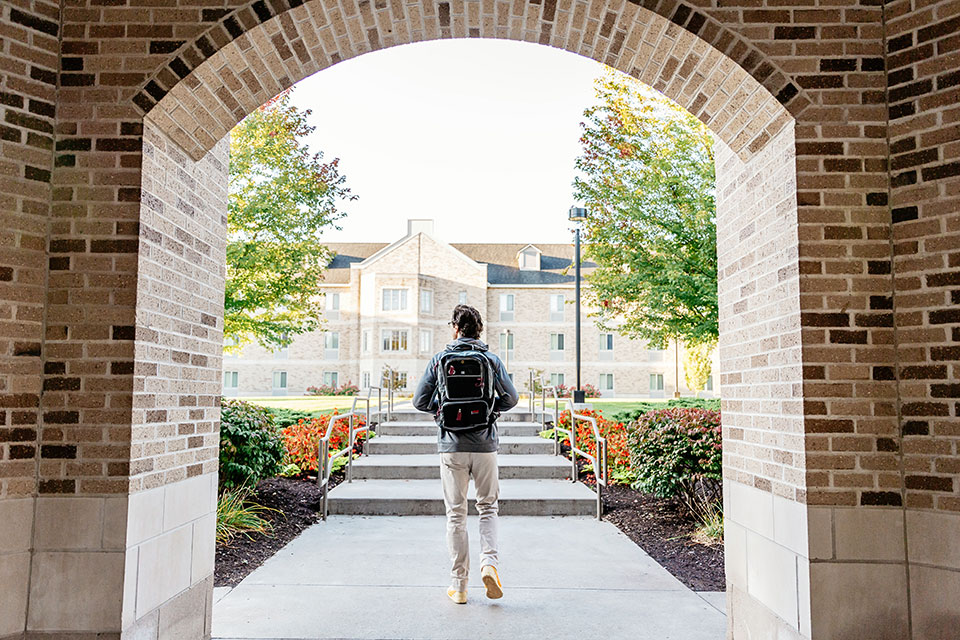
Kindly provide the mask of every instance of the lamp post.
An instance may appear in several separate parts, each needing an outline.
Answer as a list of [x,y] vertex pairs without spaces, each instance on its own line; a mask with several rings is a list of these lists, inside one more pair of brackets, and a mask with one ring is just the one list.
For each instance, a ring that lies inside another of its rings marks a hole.
[[588,216],[587,208],[571,206],[568,213],[568,219],[576,224],[575,229],[575,291],[576,303],[575,326],[576,358],[576,388],[573,393],[574,404],[585,402],[585,395],[581,385],[581,252],[580,248],[581,236],[580,232],[581,224]]

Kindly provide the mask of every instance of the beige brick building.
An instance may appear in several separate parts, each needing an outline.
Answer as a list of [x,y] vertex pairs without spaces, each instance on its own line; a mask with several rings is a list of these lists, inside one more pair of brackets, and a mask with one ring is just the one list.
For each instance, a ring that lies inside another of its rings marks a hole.
[[[239,354],[224,355],[224,394],[230,396],[303,395],[309,386],[355,384],[363,388],[379,384],[388,367],[398,376],[404,390],[412,391],[433,354],[450,340],[449,316],[455,304],[469,304],[481,311],[485,325],[482,339],[502,357],[521,392],[529,387],[529,374],[543,375],[555,384],[576,385],[574,249],[570,244],[447,244],[434,236],[432,220],[409,220],[406,235],[393,243],[331,243],[336,254],[324,278],[325,320],[323,330],[297,336],[288,348],[271,352],[255,344],[246,345]],[[685,382],[682,345],[679,355],[672,345],[666,350],[649,349],[645,343],[599,328],[585,303],[582,310],[582,383],[595,386],[605,396],[672,397],[679,381],[681,395],[692,394]],[[712,376],[700,397],[712,397],[718,392]],[[583,271],[588,274],[595,266],[585,261]]]

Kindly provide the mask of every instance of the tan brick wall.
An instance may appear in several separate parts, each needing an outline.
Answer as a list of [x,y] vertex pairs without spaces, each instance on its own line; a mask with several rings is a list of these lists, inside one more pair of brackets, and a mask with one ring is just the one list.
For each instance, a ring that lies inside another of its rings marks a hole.
[[[647,81],[691,110],[711,126],[747,168],[719,179],[732,193],[757,192],[766,175],[748,170],[759,159],[790,151],[768,144],[794,116],[796,146],[797,276],[785,265],[783,284],[797,284],[803,381],[790,397],[803,397],[802,414],[767,415],[771,436],[791,431],[802,418],[803,450],[786,437],[741,449],[752,470],[744,482],[795,490],[794,497],[829,513],[831,552],[808,576],[843,597],[876,582],[883,552],[857,564],[841,552],[842,532],[872,532],[869,517],[903,508],[907,561],[908,577],[914,590],[913,636],[932,636],[944,619],[934,584],[955,579],[956,559],[937,542],[954,537],[957,506],[956,365],[957,104],[957,8],[954,2],[816,5],[758,0],[688,4],[676,0],[614,1],[361,2],[179,3],[148,7],[84,1],[59,5],[15,0],[0,5],[0,115],[0,211],[6,222],[0,236],[0,414],[0,494],[8,506],[20,494],[111,494],[178,479],[202,463],[188,445],[192,434],[170,434],[172,422],[186,416],[187,429],[212,427],[211,406],[181,409],[179,397],[216,395],[219,378],[214,326],[203,324],[201,296],[212,280],[169,300],[171,313],[138,289],[162,281],[140,222],[151,215],[141,188],[149,184],[143,112],[183,150],[182,161],[165,165],[176,180],[205,173],[208,160],[197,162],[252,108],[309,73],[372,49],[440,37],[499,37],[549,44],[600,60]],[[815,614],[832,603],[818,590],[810,627],[796,623],[797,633],[839,636],[872,620],[870,607],[845,607],[856,615],[828,620]],[[762,358],[741,368],[772,391],[795,364],[763,365]],[[181,260],[174,244],[156,256],[169,270]],[[157,389],[148,390],[141,363],[158,365]],[[752,322],[750,290],[729,292],[747,303],[738,321]],[[763,599],[750,592],[735,598],[742,613]],[[754,235],[768,223],[759,219],[736,231]],[[774,327],[776,337],[796,332],[794,324]],[[173,330],[199,321],[197,336]],[[163,397],[155,407],[138,406],[150,396]],[[174,360],[174,351],[190,354],[191,364]],[[805,477],[796,483],[786,472],[802,469]],[[768,354],[793,357],[795,346]],[[223,229],[215,217],[205,231]]]

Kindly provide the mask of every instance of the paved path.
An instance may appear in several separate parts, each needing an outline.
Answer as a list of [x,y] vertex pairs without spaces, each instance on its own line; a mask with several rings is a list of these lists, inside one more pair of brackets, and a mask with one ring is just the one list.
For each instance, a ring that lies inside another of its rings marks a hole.
[[[311,527],[231,591],[217,590],[213,618],[214,639],[275,639],[296,640],[311,638],[378,639],[480,639],[723,640],[726,626],[721,594],[695,595],[610,524],[585,517],[500,517],[501,571],[505,592],[503,600],[486,600],[474,554],[468,605],[456,606],[445,597],[449,567],[444,542],[445,518],[425,516],[332,516],[328,521]],[[468,524],[475,553],[478,539],[476,517],[471,517]]]

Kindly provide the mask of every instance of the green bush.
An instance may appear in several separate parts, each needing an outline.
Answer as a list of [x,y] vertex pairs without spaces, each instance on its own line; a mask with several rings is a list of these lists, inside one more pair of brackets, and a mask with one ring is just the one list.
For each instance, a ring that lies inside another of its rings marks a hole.
[[648,412],[628,427],[628,443],[632,468],[636,475],[634,488],[665,498],[678,498],[696,515],[700,515],[704,510],[721,498],[722,464],[722,439],[720,413],[703,409],[675,408]]
[[223,399],[221,411],[220,447],[220,483],[222,487],[230,488],[248,484],[253,487],[261,479],[274,476],[279,473],[284,450],[282,437],[270,414],[265,408],[240,400],[231,400]]
[[640,402],[636,408],[614,413],[611,419],[617,421],[628,423],[638,420],[642,415],[651,411],[680,408],[692,408],[713,411],[720,411],[720,398],[696,398],[684,397],[682,398],[673,398],[666,402]]

